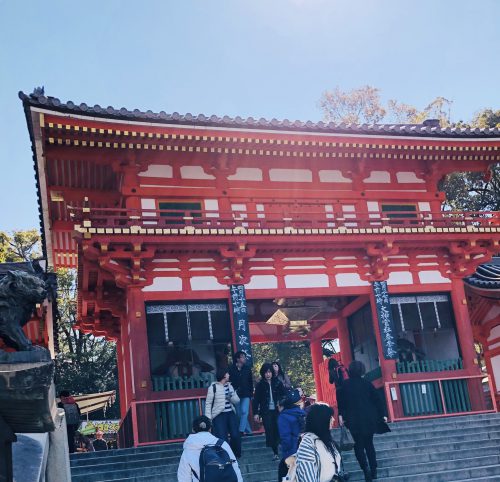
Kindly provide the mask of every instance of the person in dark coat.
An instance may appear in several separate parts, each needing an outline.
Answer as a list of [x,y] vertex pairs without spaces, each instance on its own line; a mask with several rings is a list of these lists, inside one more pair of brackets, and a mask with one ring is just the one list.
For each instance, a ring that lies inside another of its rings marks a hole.
[[251,370],[247,363],[246,355],[243,351],[239,351],[234,354],[234,362],[229,371],[230,378],[233,388],[235,389],[240,401],[236,407],[239,420],[239,430],[241,434],[252,434],[252,430],[248,419],[250,403],[253,393],[253,379]]
[[255,421],[263,423],[266,437],[266,446],[272,448],[273,452],[273,460],[279,460],[278,454],[279,436],[277,421],[278,417],[278,402],[285,397],[286,392],[283,385],[274,375],[272,364],[268,363],[264,363],[260,370],[261,379],[256,385],[252,407]]
[[281,482],[283,477],[287,475],[288,467],[285,461],[290,456],[296,453],[298,448],[300,435],[305,429],[305,419],[306,415],[304,411],[301,407],[302,403],[302,396],[298,388],[288,392],[284,399],[280,403],[282,409],[278,417],[278,427],[280,439],[281,459],[278,470],[278,481]]
[[359,464],[364,473],[365,481],[369,482],[377,478],[377,465],[376,454],[373,442],[373,437],[377,430],[377,425],[386,420],[383,403],[372,383],[361,377],[365,372],[365,366],[359,361],[353,361],[349,366],[349,379],[345,381],[337,392],[337,397],[340,425],[345,424],[350,431],[355,441],[354,451]]

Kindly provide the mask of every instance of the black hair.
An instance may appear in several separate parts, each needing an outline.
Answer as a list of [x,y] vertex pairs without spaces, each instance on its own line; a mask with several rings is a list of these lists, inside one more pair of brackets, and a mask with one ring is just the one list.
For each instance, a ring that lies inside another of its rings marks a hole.
[[332,437],[330,429],[330,421],[334,414],[334,410],[328,404],[321,402],[317,402],[312,405],[307,413],[305,431],[317,435],[334,457],[338,448]]
[[242,355],[245,355],[246,358],[246,353],[242,351],[236,351],[238,352],[234,353],[233,358],[234,363],[236,363]]
[[218,382],[222,380],[228,372],[228,369],[226,368],[217,368],[216,373],[216,379]]
[[335,369],[339,366],[339,362],[334,358],[330,358],[328,361],[328,369],[331,370]]
[[352,378],[361,378],[365,373],[365,367],[364,365],[361,361],[355,360],[350,363],[348,370],[349,376]]
[[[272,365],[277,365],[278,367],[278,375],[282,375],[280,376],[284,377],[284,373],[281,365],[279,361],[276,361],[272,362]],[[273,375],[274,373],[274,366],[273,368]]]
[[194,433],[205,432],[209,432],[211,429],[212,424],[210,419],[207,416],[204,415],[197,417],[193,420],[192,424],[192,428]]
[[70,391],[66,390],[62,390],[61,392],[60,390],[59,397],[69,397],[70,395]]
[[274,378],[274,372],[273,367],[271,363],[270,363],[267,362],[263,364],[259,372],[261,377],[264,378],[267,371],[271,371],[271,372]]

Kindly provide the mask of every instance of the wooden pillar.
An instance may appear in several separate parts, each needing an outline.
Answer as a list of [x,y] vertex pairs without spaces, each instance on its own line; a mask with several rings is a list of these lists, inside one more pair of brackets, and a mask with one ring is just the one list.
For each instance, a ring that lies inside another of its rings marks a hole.
[[338,319],[337,329],[338,333],[340,349],[342,363],[347,367],[349,366],[353,359],[352,353],[352,349],[350,341],[350,337],[347,318],[343,317]]
[[463,360],[464,369],[467,370],[469,375],[476,375],[480,373],[480,369],[478,364],[474,347],[474,340],[472,326],[469,315],[464,288],[463,280],[459,278],[453,278],[452,283],[451,299],[456,323],[457,334],[460,350]]
[[317,398],[320,402],[323,398],[323,393],[320,375],[320,365],[323,361],[322,343],[320,338],[316,340],[311,340],[310,345],[311,358],[312,362],[315,385],[317,392]]
[[128,403],[127,388],[125,381],[125,371],[122,343],[121,338],[117,340],[116,347],[118,378],[119,399],[120,403],[120,417],[123,419],[126,415],[128,407]]
[[129,337],[130,342],[129,349],[129,353],[131,369],[131,375],[132,395],[135,400],[142,400],[147,399],[151,385],[151,381],[148,344],[147,337],[147,331],[145,311],[145,304],[141,287],[132,286],[127,289],[127,313]]

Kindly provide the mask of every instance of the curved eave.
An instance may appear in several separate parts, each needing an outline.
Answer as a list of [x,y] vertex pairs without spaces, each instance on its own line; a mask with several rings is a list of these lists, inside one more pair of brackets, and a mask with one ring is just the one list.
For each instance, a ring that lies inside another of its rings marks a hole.
[[45,232],[45,226],[43,212],[42,199],[40,187],[40,179],[37,158],[35,139],[32,120],[31,105],[32,105],[27,98],[19,96],[22,100],[28,129],[30,137],[32,154],[32,158],[35,174],[37,197],[40,226],[41,241],[43,256],[44,258],[48,259],[48,253]]
[[90,106],[85,103],[77,104],[71,101],[65,103],[54,97],[33,94],[28,95],[20,91],[19,96],[26,108],[26,105],[61,113],[85,116],[96,118],[185,126],[195,126],[217,128],[284,131],[349,135],[437,138],[454,139],[500,139],[500,129],[441,128],[435,126],[419,124],[338,124],[321,122],[280,120],[274,119],[268,120],[263,118],[259,119],[223,116],[224,117],[173,113],[169,115],[163,111],[156,113],[151,111],[129,110],[125,108],[117,109],[111,106],[104,108],[98,105]]

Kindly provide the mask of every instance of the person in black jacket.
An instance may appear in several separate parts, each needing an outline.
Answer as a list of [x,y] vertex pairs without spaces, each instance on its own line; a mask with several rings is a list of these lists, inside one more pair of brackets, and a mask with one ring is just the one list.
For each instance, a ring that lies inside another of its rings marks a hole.
[[373,442],[373,437],[377,430],[377,425],[386,420],[383,403],[372,383],[361,377],[365,371],[364,365],[359,361],[353,361],[349,366],[349,379],[343,382],[342,386],[337,392],[337,397],[340,425],[345,424],[350,431],[355,441],[354,451],[359,464],[364,473],[365,481],[369,482],[377,478],[377,465],[376,454]]
[[256,385],[253,402],[253,408],[254,418],[256,422],[262,422],[264,426],[266,438],[266,446],[272,448],[273,452],[273,460],[279,460],[278,453],[278,448],[280,439],[277,422],[278,416],[278,402],[284,398],[286,391],[283,385],[274,375],[272,364],[268,363],[264,363],[260,370],[261,379]]
[[236,407],[239,418],[239,430],[242,435],[245,433],[252,434],[252,430],[248,419],[250,404],[253,392],[253,379],[251,369],[246,363],[246,355],[243,351],[239,351],[234,354],[233,359],[234,361],[229,370],[230,379],[233,387],[235,389],[240,401]]

